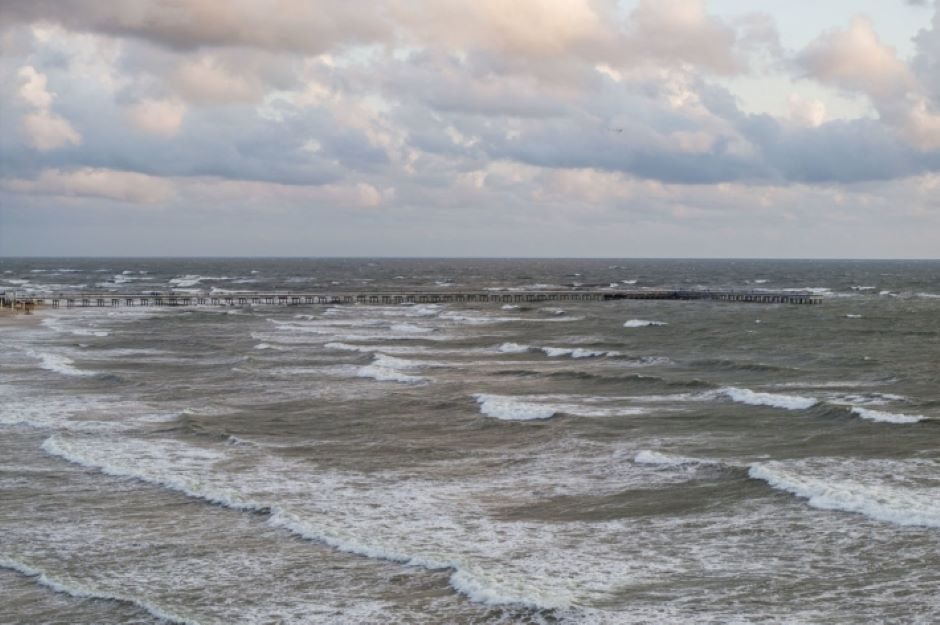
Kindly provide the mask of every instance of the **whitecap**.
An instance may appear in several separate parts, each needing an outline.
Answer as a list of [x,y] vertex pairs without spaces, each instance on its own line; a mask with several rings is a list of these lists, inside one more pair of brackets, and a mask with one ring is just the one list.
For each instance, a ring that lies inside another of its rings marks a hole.
[[854,461],[842,459],[830,459],[827,464],[817,458],[809,461],[776,461],[751,465],[748,472],[751,478],[763,480],[773,487],[806,499],[810,506],[821,509],[859,513],[879,521],[905,526],[940,527],[940,495],[935,488],[913,487],[908,480],[902,479],[905,472],[919,473],[913,463],[882,461]]
[[67,357],[61,354],[41,352],[30,352],[30,355],[40,360],[40,367],[44,369],[65,375],[72,376],[91,376],[96,375],[96,372],[83,370],[74,367],[74,361]]
[[473,396],[480,406],[480,412],[485,415],[503,420],[544,420],[555,416],[556,408],[542,404],[523,401],[504,396],[483,394],[477,394]]
[[700,464],[709,464],[707,461],[649,450],[642,450],[635,455],[634,462],[641,464],[645,464],[667,466],[678,466]]
[[895,413],[858,407],[852,407],[851,412],[856,415],[865,419],[874,421],[901,424],[915,423],[922,421],[927,417],[919,415],[908,415]]
[[636,319],[632,319],[627,321],[623,325],[623,327],[628,328],[635,328],[657,326],[664,326],[668,325],[667,323],[658,321]]
[[547,346],[539,348],[550,357],[569,357],[577,359],[611,356],[617,356],[620,352],[612,351],[602,351],[590,350],[582,348],[552,347]]
[[497,351],[504,353],[523,353],[527,352],[530,348],[529,346],[511,342],[506,342],[497,347]]
[[814,398],[799,396],[757,392],[748,389],[733,387],[726,387],[716,391],[716,394],[725,396],[736,402],[758,406],[767,406],[791,410],[802,410],[810,408],[819,402]]
[[370,378],[384,382],[395,382],[409,384],[422,384],[430,381],[428,377],[417,376],[406,374],[394,368],[374,364],[361,367],[356,372],[357,377]]

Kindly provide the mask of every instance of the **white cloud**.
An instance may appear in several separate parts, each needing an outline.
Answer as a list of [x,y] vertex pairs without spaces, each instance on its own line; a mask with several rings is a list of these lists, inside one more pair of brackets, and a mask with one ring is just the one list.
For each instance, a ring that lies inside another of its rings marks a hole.
[[798,94],[792,93],[788,98],[788,117],[791,122],[798,125],[814,128],[821,126],[826,120],[826,106],[822,101],[810,98],[804,98]]
[[706,13],[704,0],[641,0],[630,17],[629,25],[632,29],[627,39],[628,63],[640,59],[652,59],[660,62],[683,63],[698,66],[720,73],[731,74],[741,70],[741,65],[734,52],[736,33],[730,26]]
[[18,71],[20,82],[19,96],[33,110],[22,117],[21,124],[30,145],[41,151],[49,151],[71,145],[81,144],[81,136],[67,120],[51,111],[54,94],[48,91],[46,76],[31,66],[25,66]]
[[49,109],[52,104],[52,96],[47,89],[47,81],[46,76],[38,72],[32,66],[27,66],[20,69],[18,73],[21,83],[19,94],[24,101],[34,108],[39,109]]
[[[832,84],[848,90],[861,92],[869,97],[885,123],[896,129],[911,145],[923,150],[930,150],[940,147],[940,113],[932,107],[926,92],[928,87],[920,82],[910,67],[899,59],[895,50],[881,41],[875,32],[871,20],[864,17],[855,17],[846,30],[837,30],[824,34],[808,46],[799,57],[799,61],[811,76],[822,82]],[[922,41],[926,41],[928,30],[921,34]]]
[[864,92],[874,98],[883,98],[906,92],[915,87],[916,82],[910,69],[898,59],[896,50],[882,42],[874,30],[871,20],[865,17],[855,17],[847,29],[828,32],[812,42],[800,56],[800,61],[810,75],[824,82],[830,82],[848,90]]

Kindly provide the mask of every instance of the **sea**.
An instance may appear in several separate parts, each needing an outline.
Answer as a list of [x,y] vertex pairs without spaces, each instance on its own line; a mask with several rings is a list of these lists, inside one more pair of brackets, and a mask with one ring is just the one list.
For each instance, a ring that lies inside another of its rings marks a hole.
[[466,304],[46,308],[29,319],[0,320],[0,623],[89,625],[120,624],[520,623],[537,624],[940,623],[940,261],[449,259],[7,259],[0,259],[0,291],[174,292],[179,293],[393,291],[694,288],[811,291],[824,297],[821,305],[770,305],[709,301],[623,301]]

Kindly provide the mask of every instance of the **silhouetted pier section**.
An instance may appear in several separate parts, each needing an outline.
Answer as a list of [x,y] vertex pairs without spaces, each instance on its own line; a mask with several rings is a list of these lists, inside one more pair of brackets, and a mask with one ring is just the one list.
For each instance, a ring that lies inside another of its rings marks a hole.
[[300,293],[282,292],[260,293],[253,292],[216,294],[164,293],[93,293],[17,294],[15,303],[22,306],[26,303],[57,308],[178,306],[321,305],[337,305],[360,304],[384,305],[436,303],[475,304],[487,303],[516,304],[564,301],[657,300],[701,300],[769,304],[818,304],[822,302],[822,296],[809,292],[795,291],[759,291],[679,289],[645,289],[629,290],[607,289],[573,289],[569,290],[485,291],[442,291]]

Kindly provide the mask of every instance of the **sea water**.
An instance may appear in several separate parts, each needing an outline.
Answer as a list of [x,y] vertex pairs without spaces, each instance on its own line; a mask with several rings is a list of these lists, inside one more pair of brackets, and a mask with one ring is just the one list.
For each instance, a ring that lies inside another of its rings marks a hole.
[[636,301],[479,304],[46,309],[31,323],[0,326],[0,623],[789,623],[938,622],[940,608],[940,261],[895,261],[99,259],[0,259],[0,290],[182,293],[560,289],[661,287],[812,290],[825,296],[821,306],[767,305],[702,301]]

